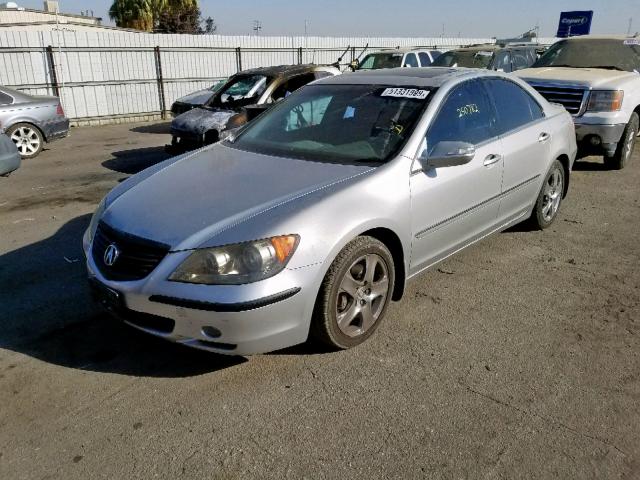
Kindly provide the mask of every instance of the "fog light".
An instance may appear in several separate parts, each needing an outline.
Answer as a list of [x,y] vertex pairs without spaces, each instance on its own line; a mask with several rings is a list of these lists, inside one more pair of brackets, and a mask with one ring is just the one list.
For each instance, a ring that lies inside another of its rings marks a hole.
[[222,335],[221,331],[213,327],[209,326],[206,326],[202,328],[202,333],[206,336],[210,338],[218,338]]
[[591,145],[596,146],[597,146],[601,145],[602,141],[602,140],[599,136],[595,135],[590,137],[590,141]]

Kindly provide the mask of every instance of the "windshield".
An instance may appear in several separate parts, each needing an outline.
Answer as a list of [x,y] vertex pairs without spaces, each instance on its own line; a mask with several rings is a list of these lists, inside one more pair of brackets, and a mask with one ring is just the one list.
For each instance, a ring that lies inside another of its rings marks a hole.
[[221,107],[234,108],[257,103],[259,99],[266,89],[269,81],[268,77],[261,75],[239,75],[231,78],[207,104],[207,107]]
[[278,156],[320,161],[341,161],[386,162],[405,144],[428,102],[430,90],[422,88],[391,88],[380,85],[310,85],[299,90],[261,116],[246,128],[233,143],[234,147],[244,150]]
[[494,55],[492,51],[460,50],[458,51],[450,51],[440,55],[430,66],[451,67],[477,68],[484,69],[488,69]]
[[227,80],[219,80],[208,89],[212,91],[212,92],[216,92],[218,91],[225,85],[226,81]]
[[360,70],[393,68],[400,67],[404,53],[394,52],[390,52],[388,53],[376,53],[367,55],[360,64],[358,68]]
[[579,40],[564,40],[555,44],[534,64],[532,68],[550,67],[595,68],[603,68],[629,71],[640,70],[640,48],[638,41],[631,39],[627,40],[619,39],[581,39]]

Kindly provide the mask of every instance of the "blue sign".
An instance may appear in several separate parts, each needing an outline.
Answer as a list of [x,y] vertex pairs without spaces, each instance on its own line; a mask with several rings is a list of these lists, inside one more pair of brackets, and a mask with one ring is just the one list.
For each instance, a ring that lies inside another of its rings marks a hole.
[[589,35],[593,16],[593,11],[574,11],[572,12],[562,12],[560,18],[559,26],[558,28],[557,37],[562,38],[584,35]]

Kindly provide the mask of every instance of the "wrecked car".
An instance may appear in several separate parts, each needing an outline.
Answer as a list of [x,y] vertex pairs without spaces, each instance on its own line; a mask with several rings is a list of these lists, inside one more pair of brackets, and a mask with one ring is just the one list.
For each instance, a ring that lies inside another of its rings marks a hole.
[[194,92],[179,98],[172,104],[171,113],[174,118],[181,114],[191,110],[194,108],[200,107],[210,100],[219,89],[226,84],[227,79],[223,79],[218,81],[208,88]]
[[487,44],[485,45],[476,45],[448,51],[437,58],[431,66],[474,68],[494,70],[508,73],[530,67],[538,58],[539,45],[534,45],[508,44],[504,45],[496,44]]
[[214,143],[222,138],[223,132],[235,130],[254,118],[274,104],[303,86],[315,80],[341,74],[340,70],[335,67],[310,64],[306,65],[288,65],[258,68],[244,71],[233,76],[203,105],[178,116],[172,121],[171,128],[172,142],[169,150],[178,151],[190,150]]

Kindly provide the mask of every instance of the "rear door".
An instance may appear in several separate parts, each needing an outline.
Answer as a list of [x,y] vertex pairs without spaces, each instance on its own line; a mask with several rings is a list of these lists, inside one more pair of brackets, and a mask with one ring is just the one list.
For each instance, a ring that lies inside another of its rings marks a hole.
[[542,108],[532,96],[521,86],[509,80],[495,77],[483,80],[495,106],[497,116],[496,131],[501,136],[504,154],[504,169],[499,217],[504,224],[528,213],[537,195],[541,179],[549,162],[551,132],[546,129],[547,125]]

